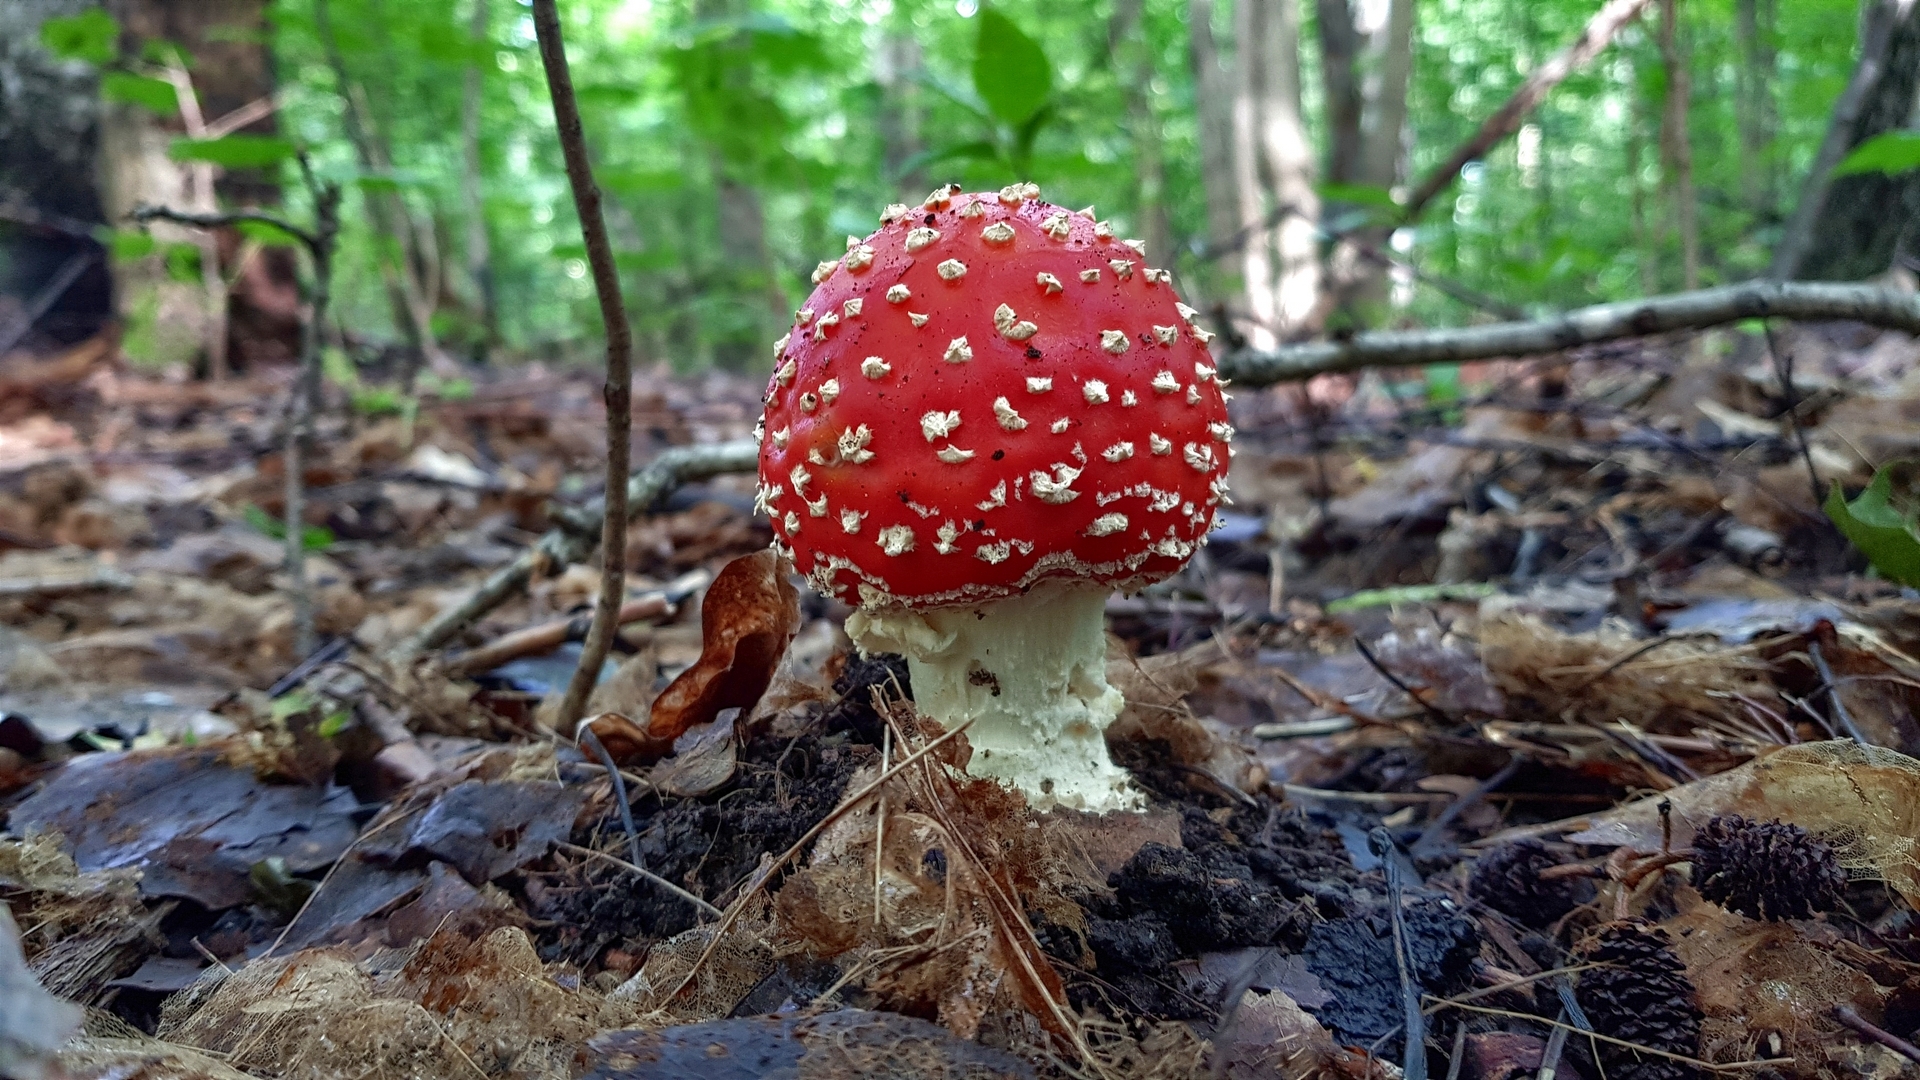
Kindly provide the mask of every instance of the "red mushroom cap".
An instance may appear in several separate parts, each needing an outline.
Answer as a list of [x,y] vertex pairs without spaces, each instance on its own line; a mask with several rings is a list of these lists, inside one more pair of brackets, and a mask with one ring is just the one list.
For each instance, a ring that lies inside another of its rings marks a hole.
[[1137,588],[1177,572],[1208,532],[1224,493],[1231,431],[1223,392],[1192,310],[1179,303],[1167,271],[1146,267],[1135,242],[1115,241],[1105,223],[1039,200],[1033,185],[1015,185],[996,194],[940,189],[919,208],[889,207],[880,230],[863,240],[849,237],[847,255],[817,268],[816,288],[775,350],[760,458],[760,500],[799,567],[821,592],[866,606],[942,607],[1017,594],[1042,578],[1080,578],[1123,589]]

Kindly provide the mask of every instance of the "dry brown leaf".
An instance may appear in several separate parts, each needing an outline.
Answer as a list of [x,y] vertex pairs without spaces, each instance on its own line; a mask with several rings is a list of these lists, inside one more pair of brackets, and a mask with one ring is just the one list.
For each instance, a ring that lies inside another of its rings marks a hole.
[[1891,750],[1834,740],[1785,747],[1732,770],[1670,789],[1657,798],[1640,800],[1601,814],[1564,823],[1566,829],[1583,829],[1569,837],[1575,842],[1657,849],[1661,842],[1660,802],[1671,801],[1675,846],[1687,845],[1695,829],[1717,814],[1738,813],[1760,820],[1780,819],[1819,835],[1834,845],[1843,863],[1856,877],[1882,878],[1911,903],[1920,904],[1920,762]]
[[678,676],[653,704],[646,733],[660,752],[691,727],[713,721],[721,710],[735,706],[749,711],[767,689],[787,646],[800,628],[798,594],[790,582],[791,564],[770,550],[762,550],[732,560],[717,576],[702,602],[703,651],[699,661]]

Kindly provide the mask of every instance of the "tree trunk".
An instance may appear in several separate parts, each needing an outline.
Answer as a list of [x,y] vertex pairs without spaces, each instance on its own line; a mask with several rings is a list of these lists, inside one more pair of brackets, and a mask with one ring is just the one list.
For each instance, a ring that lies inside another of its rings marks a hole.
[[466,221],[466,260],[468,273],[476,294],[483,329],[474,358],[484,364],[490,350],[499,340],[497,300],[482,184],[481,138],[483,93],[483,61],[479,54],[489,40],[489,0],[474,0],[468,38],[477,55],[465,67],[462,102],[462,191]]
[[1403,212],[1407,220],[1417,219],[1434,198],[1451,186],[1467,163],[1481,158],[1520,126],[1526,117],[1565,78],[1588,63],[1604,49],[1623,26],[1637,17],[1651,0],[1610,0],[1589,20],[1579,37],[1543,64],[1534,68],[1501,108],[1485,120],[1473,136],[1459,146],[1442,164],[1433,169],[1408,197]]
[[1359,67],[1362,44],[1349,0],[1317,0],[1316,8],[1324,91],[1328,149],[1325,177],[1331,183],[1353,183],[1359,180],[1363,153],[1362,126],[1364,103]]
[[1780,122],[1774,91],[1777,80],[1777,46],[1775,38],[1775,0],[1736,0],[1736,32],[1741,58],[1737,68],[1737,101],[1743,202],[1762,221],[1770,221],[1778,212],[1778,166],[1772,145]]
[[[447,364],[430,325],[432,307],[423,278],[418,234],[398,193],[363,193],[363,202],[376,232],[393,240],[399,248],[398,259],[380,258],[379,264],[397,330],[402,333],[415,356],[438,368]],[[330,5],[326,0],[315,0],[313,7],[316,28],[334,77],[346,134],[362,170],[375,175],[390,172],[391,159],[371,126],[372,120],[363,94],[352,80],[332,28]],[[415,369],[410,363],[407,373],[409,378]]]
[[[114,287],[102,246],[88,234],[106,220],[95,176],[101,116],[97,75],[83,68],[54,60],[39,44],[39,27],[44,18],[72,16],[94,5],[86,0],[5,0],[0,3],[0,332],[30,351],[50,350],[92,337],[113,317]],[[40,296],[71,265],[76,276],[55,297]],[[27,316],[39,298],[46,300],[44,313],[28,325]]]
[[1235,172],[1240,191],[1240,228],[1251,233],[1241,259],[1252,329],[1250,343],[1274,342],[1303,330],[1319,301],[1320,271],[1316,237],[1319,207],[1314,187],[1312,154],[1301,118],[1298,10],[1296,0],[1244,0],[1236,13],[1238,51],[1235,112]]
[[1415,24],[1415,0],[1390,0],[1386,30],[1386,39],[1370,125],[1365,133],[1359,177],[1362,183],[1391,188],[1402,180],[1409,101],[1408,96],[1413,60],[1413,40]]
[[1699,288],[1699,242],[1688,117],[1690,96],[1690,72],[1680,36],[1680,0],[1660,0],[1659,42],[1666,79],[1666,90],[1661,129],[1661,142],[1663,161],[1663,183],[1668,195],[1671,219],[1681,247],[1684,286],[1688,291]]
[[886,173],[902,198],[916,201],[924,197],[931,185],[923,168],[910,164],[924,149],[921,131],[922,112],[918,79],[925,66],[921,49],[909,26],[888,29],[874,57],[875,78],[880,89],[878,124]]
[[1836,107],[1829,131],[1810,172],[1803,195],[1776,253],[1773,277],[1855,281],[1887,271],[1907,231],[1920,216],[1920,172],[1891,176],[1875,173],[1832,179],[1830,170],[1855,146],[1883,132],[1911,126],[1915,121],[1916,90],[1920,90],[1920,4],[1912,0],[1880,0],[1867,17],[1859,66]]
[[[1380,61],[1361,135],[1358,166],[1351,180],[1368,186],[1392,190],[1403,180],[1414,23],[1414,0],[1390,0],[1380,54]],[[1359,247],[1343,241],[1329,257],[1328,274],[1346,325],[1362,325],[1374,322],[1389,300],[1387,285],[1389,267],[1377,258],[1362,257]],[[1357,233],[1358,244],[1376,251],[1386,249],[1393,230],[1390,225],[1370,225]]]
[[1639,88],[1637,73],[1631,80],[1630,89],[1631,105],[1626,144],[1626,151],[1630,198],[1630,220],[1641,294],[1646,297],[1658,294],[1658,253],[1648,222],[1643,162],[1647,124],[1645,99]]
[[[180,115],[166,118],[125,104],[103,107],[99,140],[101,193],[108,221],[118,225],[138,203],[209,211],[219,206],[272,206],[280,201],[273,172],[179,165],[167,154],[171,141],[182,134],[201,137],[232,133],[271,134],[277,131],[274,70],[265,43],[265,0],[114,0],[106,5],[136,52],[147,42],[167,42],[185,51],[187,67],[171,70]],[[120,309],[129,326],[125,346],[130,354],[158,362],[203,362],[208,375],[297,360],[301,327],[299,290],[293,249],[246,244],[235,229],[195,230],[156,224],[151,229],[161,239],[200,247],[202,282],[190,289],[171,279],[157,258],[115,267],[125,297]]]
[[1198,136],[1207,213],[1209,251],[1217,255],[1228,251],[1240,224],[1239,196],[1236,180],[1235,90],[1233,77],[1222,62],[1212,24],[1213,0],[1191,0],[1189,7],[1189,54],[1195,77]]
[[1152,260],[1170,264],[1174,259],[1171,225],[1165,199],[1165,177],[1160,124],[1151,104],[1150,87],[1155,75],[1153,50],[1144,47],[1141,25],[1145,0],[1118,0],[1108,26],[1108,58],[1118,82],[1123,87],[1135,167],[1135,208],[1136,230]]

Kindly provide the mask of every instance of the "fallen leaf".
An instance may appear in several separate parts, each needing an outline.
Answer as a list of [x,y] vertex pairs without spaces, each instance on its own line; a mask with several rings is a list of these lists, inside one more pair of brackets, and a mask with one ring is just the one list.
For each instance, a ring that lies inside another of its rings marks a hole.
[[801,625],[797,593],[789,579],[792,565],[769,549],[734,559],[718,575],[702,602],[703,649],[699,661],[679,675],[654,703],[646,729],[651,748],[661,757],[670,743],[693,726],[713,721],[721,710],[732,707],[750,710],[768,687],[786,649]]

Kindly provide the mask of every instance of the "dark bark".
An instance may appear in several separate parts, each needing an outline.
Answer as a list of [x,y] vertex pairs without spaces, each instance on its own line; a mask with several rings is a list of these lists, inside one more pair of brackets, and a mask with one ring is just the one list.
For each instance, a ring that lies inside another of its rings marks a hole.
[[[1916,245],[1911,233],[1920,216],[1920,173],[1910,172],[1894,177],[1876,173],[1841,177],[1831,182],[1812,228],[1806,254],[1790,277],[1815,280],[1857,280],[1880,274],[1891,266],[1898,251],[1911,256]],[[1920,3],[1911,3],[1892,31],[1885,63],[1851,127],[1846,145],[1849,149],[1886,132],[1914,124],[1916,93],[1920,91]]]
[[[39,46],[39,25],[45,18],[74,15],[92,5],[83,0],[9,0],[0,4],[0,329],[32,351],[55,348],[92,337],[113,315],[113,288],[102,248],[86,234],[105,219],[95,177],[99,116],[98,78],[87,66],[57,62]],[[78,258],[86,260],[82,269],[56,296],[41,302],[43,289]],[[25,318],[35,307],[41,308],[30,322]]]
[[1316,8],[1328,137],[1328,151],[1325,178],[1330,183],[1353,183],[1359,179],[1363,152],[1362,127],[1364,100],[1359,72],[1359,61],[1362,45],[1349,0],[1317,0]]

